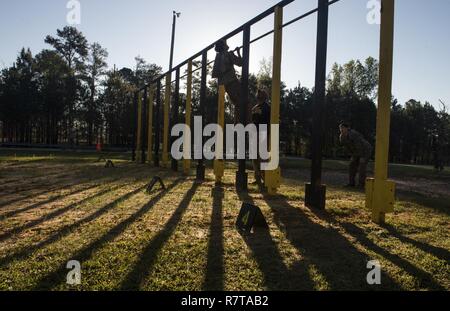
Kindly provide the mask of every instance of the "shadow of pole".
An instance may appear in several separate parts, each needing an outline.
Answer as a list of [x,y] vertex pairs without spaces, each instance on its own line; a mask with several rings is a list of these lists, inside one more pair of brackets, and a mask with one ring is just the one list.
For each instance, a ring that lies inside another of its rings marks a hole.
[[184,213],[188,207],[200,184],[195,182],[194,182],[191,187],[182,200],[179,205],[165,225],[163,229],[154,237],[152,239],[150,243],[143,251],[138,261],[129,273],[124,279],[119,286],[121,290],[139,290],[142,283],[148,275],[152,268],[157,258],[159,252],[175,230],[181,220]]
[[[14,211],[7,212],[0,216],[0,221],[27,211],[38,208],[47,204],[55,202],[68,196],[79,194],[85,191],[91,190],[95,188],[100,187],[103,183],[98,183],[96,184],[87,186],[80,189],[74,190],[68,193],[55,195],[44,201],[33,204],[22,208],[13,210]],[[105,181],[103,182],[114,183],[123,178],[116,178],[112,180]],[[113,187],[114,188],[109,188],[110,192],[124,185],[123,183],[122,185]],[[80,204],[81,201],[77,203]]]
[[71,184],[67,184],[42,191],[37,193],[33,193],[22,196],[18,198],[11,199],[0,203],[0,208],[22,201],[35,197],[37,197],[44,194],[55,191],[61,191],[72,187],[78,183],[69,183]]
[[[184,178],[179,178],[166,189],[168,191],[160,192],[144,205],[135,213],[112,228],[109,231],[99,238],[83,248],[71,257],[76,259],[81,262],[85,262],[92,256],[94,252],[105,244],[111,241],[121,234],[124,230],[143,215],[146,213],[171,189],[177,186]],[[66,273],[66,262],[63,262],[57,270],[43,277],[34,288],[34,290],[48,290],[59,284],[64,280]],[[142,190],[146,187],[141,187],[134,192],[136,193]]]
[[372,241],[366,236],[366,232],[359,227],[353,224],[349,223],[343,223],[342,226],[346,231],[356,239],[363,245],[399,267],[404,270],[409,274],[415,277],[419,280],[418,286],[422,288],[427,288],[435,290],[445,291],[446,289],[441,285],[434,280],[431,274],[415,266],[407,260],[403,259],[397,255],[391,253],[385,249],[379,246]]
[[[45,182],[51,177],[55,185],[65,179],[69,177],[74,176],[74,173],[65,173],[63,174],[53,175],[51,174],[45,178],[41,177],[38,179],[44,179],[43,183],[38,184],[34,179],[31,180],[27,177],[25,177],[19,181],[21,187],[15,184],[5,186],[0,193],[4,196],[23,193],[32,190],[40,190],[44,189],[45,190],[48,186]],[[26,187],[24,185],[26,181]],[[78,174],[81,172],[77,172]]]
[[[295,264],[292,268],[288,268],[284,262],[282,256],[279,251],[277,243],[273,239],[268,228],[255,228],[254,233],[246,234],[242,234],[243,239],[251,250],[264,276],[264,284],[268,290],[314,290],[314,285],[313,281],[310,277],[308,270],[308,266],[304,260]],[[255,205],[253,200],[247,193],[241,193],[239,197],[241,201]]]
[[344,236],[335,229],[331,227],[325,227],[318,223],[313,222],[302,210],[291,205],[285,198],[280,196],[276,197],[264,197],[267,203],[274,213],[277,225],[285,231],[288,239],[300,252],[305,257],[307,261],[314,265],[329,285],[329,290],[358,290],[391,289],[401,289],[400,285],[394,282],[387,274],[383,274],[382,285],[372,286],[367,283],[367,274],[371,271],[367,268],[367,263],[371,258],[357,250]]
[[[71,170],[68,172],[59,172],[59,171],[52,173],[45,169],[37,167],[36,168],[46,172],[44,174],[40,174],[37,176],[29,177],[25,177],[13,180],[0,184],[1,194],[4,195],[15,194],[31,190],[42,189],[46,189],[49,185],[44,183],[44,184],[35,185],[36,180],[42,179],[47,180],[51,177],[56,182],[52,184],[54,185],[59,183],[57,182],[68,177],[87,179],[89,180],[91,178],[85,176],[87,172],[91,173],[94,169],[98,172],[102,172],[102,169],[95,167],[82,167],[76,166],[74,169],[71,165]],[[18,181],[22,187],[26,181],[28,187],[18,189],[16,184]],[[58,170],[67,170],[67,166],[57,167]]]
[[[54,211],[38,219],[29,222],[21,226],[14,228],[11,230],[0,235],[0,242],[2,242],[14,235],[18,234],[28,229],[58,217],[71,210],[78,206],[79,206],[94,199],[102,196],[112,191],[119,189],[119,188],[124,185],[114,186],[115,187],[105,189],[88,197],[74,203],[68,205],[60,209]],[[90,188],[95,188],[94,186]]]
[[412,191],[403,191],[399,190],[401,191],[397,191],[397,196],[398,200],[399,200],[414,204],[419,204],[423,207],[431,210],[434,212],[442,213],[446,215],[446,216],[450,216],[450,204],[448,198],[442,197],[436,198]]
[[205,279],[202,286],[203,290],[223,291],[224,287],[224,267],[223,256],[224,252],[223,229],[223,207],[224,191],[222,186],[217,186],[212,189],[213,202],[211,218],[209,242],[208,243],[208,255]]
[[71,174],[63,173],[59,172],[51,173],[46,172],[45,174],[40,174],[36,176],[30,177],[26,177],[10,179],[5,180],[0,184],[0,188],[2,188],[2,194],[4,190],[8,190],[11,185],[16,186],[13,184],[18,183],[23,183],[24,179],[28,182],[32,181],[33,183],[35,180],[42,179],[48,179],[49,177],[56,178],[69,176]]
[[381,226],[387,230],[389,234],[398,239],[404,243],[409,243],[425,252],[430,254],[450,264],[450,252],[446,249],[435,246],[418,241],[405,236],[400,233],[396,228],[389,224],[385,224]]
[[[72,188],[74,186],[83,182],[90,182],[98,179],[99,181],[103,180],[103,175],[102,178],[82,177],[78,180],[76,182],[66,183],[62,185],[48,189],[49,186],[54,186],[58,184],[58,182],[55,182],[50,185],[47,184],[43,187],[47,187],[45,190],[37,193],[33,193],[22,196],[21,197],[8,200],[9,201],[0,202],[0,208],[22,201],[45,194],[46,194],[50,192],[59,191]],[[130,172],[134,172],[136,169],[131,168]],[[114,171],[117,172],[121,172],[120,168],[119,170]],[[67,175],[70,176],[70,174]],[[119,179],[121,178],[116,178]],[[107,179],[106,182],[108,181]]]
[[124,201],[144,190],[146,186],[142,186],[122,196],[108,204],[104,206],[92,214],[69,225],[63,227],[59,229],[59,231],[49,237],[45,240],[33,245],[25,247],[24,249],[20,251],[0,259],[0,267],[6,265],[15,260],[23,259],[31,255],[35,251],[59,240],[73,232],[78,227],[84,224],[92,221],[106,213],[119,203]]

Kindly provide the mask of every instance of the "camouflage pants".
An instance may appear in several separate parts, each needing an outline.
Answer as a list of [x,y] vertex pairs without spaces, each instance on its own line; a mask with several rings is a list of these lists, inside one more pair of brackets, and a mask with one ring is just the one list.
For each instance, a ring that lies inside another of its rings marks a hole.
[[[252,162],[254,170],[254,172],[255,182],[259,185],[264,185],[266,175],[264,170],[261,169],[261,168],[262,163],[266,163],[269,161],[267,160],[263,160],[261,157],[260,150],[261,146],[259,140],[262,139],[266,140],[268,138],[263,138],[263,137],[268,134],[264,134],[262,138],[260,135],[265,132],[258,133],[260,132],[258,130],[257,136],[256,138],[258,143],[256,145],[256,159],[253,159]],[[259,125],[256,127],[259,128]]]
[[352,185],[356,185],[356,176],[359,171],[359,186],[364,187],[365,185],[366,179],[366,175],[367,167],[369,159],[368,157],[359,157],[355,156],[351,158],[351,160],[349,168],[349,184]]
[[255,180],[257,184],[262,184],[264,183],[265,175],[265,171],[262,171],[261,168],[261,159],[258,154],[258,158],[253,160],[252,161],[253,166],[254,170],[254,174]]
[[233,81],[225,85],[225,90],[229,97],[234,107],[235,120],[235,124],[239,123],[240,119],[240,111],[241,91],[241,85],[238,80],[233,80]]

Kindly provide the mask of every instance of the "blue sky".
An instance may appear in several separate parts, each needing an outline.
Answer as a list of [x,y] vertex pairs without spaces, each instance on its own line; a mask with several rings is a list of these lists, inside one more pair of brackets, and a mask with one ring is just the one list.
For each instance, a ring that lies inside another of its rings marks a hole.
[[[177,23],[174,63],[180,62],[279,1],[271,0],[222,1],[214,0],[167,0],[163,1],[135,0],[81,0],[81,23],[78,27],[91,42],[97,41],[109,51],[109,66],[130,67],[134,66],[134,57],[138,55],[167,69],[169,56],[172,10],[182,11]],[[422,101],[427,100],[439,108],[439,99],[445,101],[450,110],[450,86],[449,82],[450,66],[450,17],[450,0],[396,0],[396,26],[393,93],[403,103],[411,97]],[[0,5],[0,67],[11,66],[22,46],[30,47],[34,54],[47,47],[43,40],[47,34],[55,34],[57,29],[67,25],[66,16],[68,12],[66,0],[1,0]],[[368,24],[366,17],[369,11],[367,7],[368,0],[342,0],[330,8],[328,68],[335,62],[344,63],[351,59],[364,59],[369,56],[378,58],[379,26]],[[314,77],[316,20],[315,15],[284,29],[282,78],[291,88],[299,82],[308,87],[313,86]],[[272,53],[272,35],[251,46],[251,71],[257,73],[262,58],[270,58]],[[297,0],[285,8],[284,17],[287,21],[315,7],[318,0]],[[271,29],[274,19],[270,17],[251,28],[253,38]],[[243,38],[238,36],[229,42],[230,47],[237,46]]]

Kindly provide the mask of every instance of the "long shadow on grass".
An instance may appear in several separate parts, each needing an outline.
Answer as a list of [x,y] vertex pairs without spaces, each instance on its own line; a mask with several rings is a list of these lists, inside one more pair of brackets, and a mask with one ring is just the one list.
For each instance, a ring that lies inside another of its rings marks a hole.
[[73,209],[78,206],[102,196],[112,191],[121,187],[122,186],[114,186],[114,187],[103,190],[88,197],[74,203],[68,205],[60,209],[54,211],[38,219],[29,222],[21,226],[12,229],[0,235],[0,242],[2,242],[14,235],[18,234],[28,229],[60,216],[65,213]]
[[446,289],[434,280],[431,274],[415,266],[407,260],[403,259],[397,255],[391,253],[385,249],[379,246],[372,241],[367,237],[367,233],[359,227],[351,223],[341,223],[342,227],[350,234],[354,237],[363,245],[367,248],[377,253],[384,258],[390,261],[399,267],[403,269],[409,274],[415,277],[419,282],[420,289],[427,288],[429,289],[445,291]]
[[[92,257],[93,253],[107,243],[112,241],[129,227],[134,222],[146,213],[169,191],[180,183],[184,178],[178,178],[169,186],[168,186],[166,191],[161,191],[132,215],[115,226],[102,236],[83,248],[71,257],[81,262],[85,262]],[[34,290],[49,290],[58,284],[59,284],[65,279],[67,271],[66,266],[66,262],[63,262],[57,270],[43,277],[35,287]],[[146,187],[142,187],[133,192],[134,195]],[[132,195],[127,195],[128,199]],[[123,197],[120,201],[124,201]]]
[[[95,185],[90,185],[70,192],[68,193],[55,195],[44,201],[33,204],[25,207],[8,212],[2,215],[0,215],[0,220],[11,217],[30,210],[38,208],[47,204],[49,204],[59,200],[68,196],[79,194],[86,191],[91,190],[100,186],[102,185],[100,184],[93,184]],[[104,182],[113,183],[117,181],[121,179],[120,178],[116,178],[116,179],[106,181]],[[118,187],[115,187],[108,189],[112,191]]]
[[399,197],[402,201],[412,203],[419,204],[424,207],[431,210],[441,213],[445,214],[446,216],[450,216],[450,198],[441,197],[435,198],[426,196],[422,194],[415,192],[397,191]]
[[[0,208],[22,201],[26,200],[31,198],[40,196],[49,192],[65,190],[65,189],[70,188],[79,183],[78,181],[77,183],[65,184],[66,185],[56,187],[42,191],[37,193],[33,193],[19,197],[19,198],[12,199],[8,201],[1,202],[0,204]],[[54,184],[50,185],[53,186]]]
[[[13,185],[10,184],[3,188],[1,192],[3,196],[14,194],[23,193],[32,190],[38,190],[45,189],[46,186],[45,181],[49,178],[57,182],[66,178],[75,175],[72,173],[59,173],[55,175],[50,174],[47,176],[42,176],[38,178],[33,178],[23,177],[20,181],[20,185],[15,184]],[[34,179],[42,179],[43,183],[39,180]]]
[[[24,196],[0,203],[0,208],[22,201],[45,194],[50,193],[48,192],[60,191],[71,188],[74,186],[84,182],[93,181],[98,179],[99,178],[94,178],[91,176],[87,176],[89,177],[83,177],[80,179],[70,183],[66,183],[63,185],[44,190],[44,191],[36,193],[32,193]],[[50,185],[46,185],[47,187],[50,186],[54,186],[58,184],[59,183],[55,182]],[[134,170],[132,167],[131,172],[134,172],[135,168]],[[77,175],[73,177],[75,178],[80,177]],[[119,170],[118,170],[114,172],[123,172]]]
[[[288,268],[284,262],[282,256],[279,251],[277,243],[273,240],[268,228],[255,228],[254,232],[250,234],[243,234],[242,236],[248,246],[251,250],[260,268],[264,275],[264,284],[268,290],[314,290],[314,284],[310,277],[308,270],[308,266],[304,259],[296,263],[292,268]],[[253,200],[247,193],[240,193],[239,197],[241,201],[255,205]]]
[[224,273],[223,256],[224,252],[223,231],[223,220],[222,211],[223,207],[224,191],[221,186],[216,186],[212,191],[213,202],[211,218],[209,242],[208,243],[208,255],[205,279],[203,286],[203,290],[207,290],[222,291],[224,288]]
[[450,262],[450,252],[446,249],[435,246],[418,241],[405,236],[400,232],[396,228],[389,224],[384,224],[383,227],[385,229],[389,232],[389,234],[398,239],[402,242],[411,244],[425,252],[430,254],[446,262]]
[[[28,177],[27,176],[26,181],[33,181],[37,179],[49,178],[50,177],[55,177],[62,174],[59,172],[50,173],[46,172],[45,174],[41,174],[36,176]],[[22,183],[24,180],[24,178],[12,178],[14,179],[4,180],[0,185],[0,187],[4,189],[2,190],[10,190],[7,188],[4,187],[10,186],[15,183],[20,182]],[[65,172],[64,175],[66,174]]]
[[[68,189],[82,182],[93,180],[94,179],[87,177],[89,178],[83,178],[80,180],[75,181],[77,182],[66,183],[62,185],[48,189],[50,188],[48,188],[42,191],[35,193],[34,192],[8,201],[2,202],[0,204],[0,208],[6,206],[22,201],[35,197],[46,194],[50,192],[63,190]],[[39,190],[46,187],[50,187],[61,184],[59,183],[61,182],[55,181],[52,184],[48,185],[48,184],[38,188],[29,187],[31,188],[26,191],[33,190]],[[68,175],[63,175],[66,177],[71,176],[71,174],[66,174]],[[78,176],[74,176],[74,178],[80,177]],[[25,190],[21,191],[18,192],[24,192]]]
[[126,200],[145,189],[146,186],[142,186],[122,196],[108,204],[104,206],[92,214],[69,225],[67,225],[61,228],[54,234],[50,236],[46,239],[36,244],[31,245],[26,247],[20,251],[0,259],[0,266],[4,266],[10,263],[15,260],[23,259],[29,256],[34,252],[39,249],[51,244],[57,241],[70,234],[80,226],[84,224],[88,223],[96,219],[106,213],[113,208],[118,204]]
[[368,285],[366,279],[369,271],[366,267],[371,258],[357,250],[341,233],[335,229],[330,227],[325,227],[320,224],[315,222],[306,214],[302,210],[291,205],[286,198],[279,196],[277,197],[266,197],[266,201],[273,211],[277,225],[285,231],[288,239],[300,252],[306,259],[309,262],[315,266],[320,274],[323,275],[331,290],[363,290],[386,289],[402,289],[399,285],[394,282],[390,276],[382,272],[382,284],[377,287]]
[[138,261],[135,265],[130,273],[125,277],[120,286],[120,290],[139,290],[142,283],[148,275],[152,268],[159,252],[175,230],[181,220],[184,213],[188,207],[200,184],[198,183],[194,183],[182,200],[179,205],[165,225],[163,229],[152,239],[150,243],[143,251]]

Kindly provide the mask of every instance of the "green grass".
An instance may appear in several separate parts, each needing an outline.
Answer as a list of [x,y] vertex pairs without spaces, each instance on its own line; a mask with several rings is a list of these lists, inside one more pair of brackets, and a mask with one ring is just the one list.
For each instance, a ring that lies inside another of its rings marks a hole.
[[[328,187],[326,211],[311,210],[303,205],[304,187],[308,174],[308,161],[289,160],[283,169],[285,178],[279,195],[272,197],[264,196],[252,185],[248,194],[238,195],[234,189],[234,163],[228,164],[223,185],[216,187],[211,169],[207,170],[207,181],[197,184],[192,177],[125,161],[127,155],[118,154],[107,157],[115,159],[116,169],[105,169],[96,154],[54,153],[52,158],[42,153],[37,161],[24,152],[17,156],[1,151],[0,171],[0,285],[1,290],[376,290],[450,290],[449,198],[402,191],[397,200],[394,213],[387,216],[387,224],[382,226],[371,223],[369,211],[364,210],[364,193],[347,191],[339,186],[340,176],[345,176],[346,162],[325,161],[325,173],[334,175]],[[253,203],[260,207],[270,228],[243,237],[235,229],[235,221],[242,201]],[[82,284],[77,286],[66,285],[66,262],[79,259],[82,265]],[[366,281],[368,260],[379,260],[382,266],[382,285],[369,286]],[[146,184],[155,175],[161,175],[169,190],[165,192],[157,190],[148,195],[144,190]],[[399,175],[416,176],[418,171],[421,178],[434,176],[432,170],[399,165]]]

